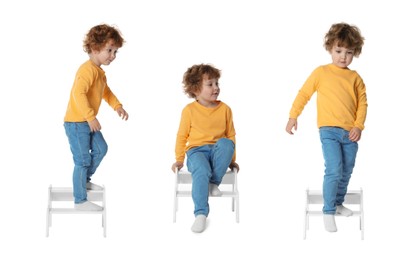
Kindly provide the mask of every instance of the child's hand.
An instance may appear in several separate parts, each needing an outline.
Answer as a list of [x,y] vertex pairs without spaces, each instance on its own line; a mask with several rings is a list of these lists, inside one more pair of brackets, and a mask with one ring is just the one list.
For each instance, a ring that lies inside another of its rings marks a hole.
[[292,131],[293,127],[296,132],[297,128],[297,120],[292,118],[290,118],[286,126],[286,132],[292,135],[295,134]]
[[122,108],[124,107],[120,107],[116,109],[116,111],[118,114],[122,119],[127,121],[128,120],[128,116],[129,116],[127,112]]
[[89,122],[88,122],[91,132],[96,132],[101,130],[101,126],[97,118],[95,118],[95,119]]
[[349,133],[349,139],[353,142],[358,142],[360,140],[362,132],[360,128],[355,127],[351,129]]
[[179,171],[183,166],[184,165],[183,162],[177,162],[179,161],[175,162],[172,166],[172,170],[175,174],[177,168]]
[[233,168],[236,168],[238,173],[240,169],[238,164],[235,162],[231,162],[229,166],[230,169],[233,170],[235,169]]

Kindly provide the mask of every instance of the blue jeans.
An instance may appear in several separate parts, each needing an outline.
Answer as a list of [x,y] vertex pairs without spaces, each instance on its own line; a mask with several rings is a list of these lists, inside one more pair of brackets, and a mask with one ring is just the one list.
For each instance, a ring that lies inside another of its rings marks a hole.
[[323,197],[324,201],[323,212],[325,214],[335,214],[336,210],[336,206],[340,205],[344,202],[344,198],[347,192],[347,189],[355,163],[356,156],[358,149],[358,143],[350,141],[348,137],[350,132],[338,127],[321,127],[319,131],[322,145],[322,149],[325,162],[325,172],[323,184]]
[[90,181],[91,177],[96,171],[97,168],[106,154],[108,149],[107,143],[105,141],[101,132],[99,131],[95,132],[91,132],[90,128],[87,122],[65,122],[64,125],[66,134],[68,138],[74,162],[73,181],[73,185],[74,203],[81,203],[87,200],[86,183]]
[[208,196],[209,194],[209,183],[220,184],[232,160],[234,152],[235,146],[232,140],[225,138],[221,138],[213,145],[205,145],[193,148],[187,151],[187,166],[192,175],[192,196],[195,207],[194,211],[194,215],[203,215],[208,216],[209,212]]

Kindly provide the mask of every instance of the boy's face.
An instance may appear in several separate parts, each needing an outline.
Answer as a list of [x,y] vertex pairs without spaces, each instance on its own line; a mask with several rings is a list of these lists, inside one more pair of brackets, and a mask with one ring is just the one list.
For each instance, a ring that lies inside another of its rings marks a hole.
[[220,90],[219,86],[218,79],[210,79],[206,76],[204,76],[202,81],[202,85],[201,90],[196,93],[196,97],[199,103],[205,106],[214,106],[217,99],[219,95]]
[[337,44],[333,44],[335,45],[333,46],[330,53],[332,57],[332,63],[337,66],[341,68],[347,68],[351,63],[353,59],[354,55],[354,50],[352,49],[348,49],[344,47],[338,47]]
[[92,50],[92,52],[90,55],[92,60],[97,66],[101,66],[102,64],[107,65],[109,65],[116,57],[117,52],[119,48],[120,47],[115,46],[113,41],[111,39],[100,51]]

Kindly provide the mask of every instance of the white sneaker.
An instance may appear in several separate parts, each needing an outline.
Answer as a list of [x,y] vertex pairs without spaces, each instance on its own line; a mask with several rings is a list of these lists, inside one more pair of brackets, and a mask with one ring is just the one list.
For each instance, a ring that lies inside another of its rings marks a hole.
[[353,211],[349,209],[342,205],[338,205],[336,208],[336,213],[340,215],[348,217],[353,215]]
[[205,230],[206,226],[206,216],[204,215],[199,215],[197,216],[196,216],[195,220],[191,228],[192,232],[199,233],[203,232]]
[[86,189],[89,190],[103,190],[103,187],[98,185],[91,182],[87,182],[86,185]]
[[75,204],[74,208],[77,210],[84,211],[100,211],[104,209],[100,206],[89,201],[86,201],[82,203]]
[[213,196],[222,196],[222,192],[219,190],[218,185],[211,183],[209,185],[209,194]]
[[337,231],[337,227],[335,221],[335,216],[332,214],[324,214],[323,216],[325,229],[329,232],[335,232]]

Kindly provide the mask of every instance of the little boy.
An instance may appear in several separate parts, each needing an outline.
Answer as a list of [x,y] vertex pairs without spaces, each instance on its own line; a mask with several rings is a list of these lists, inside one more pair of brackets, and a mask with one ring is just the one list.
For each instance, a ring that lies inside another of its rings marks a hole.
[[217,196],[222,194],[218,187],[228,168],[240,168],[235,161],[235,131],[233,121],[232,112],[229,106],[217,99],[220,92],[218,81],[220,77],[220,71],[210,65],[201,64],[193,66],[186,71],[183,79],[184,91],[189,97],[197,99],[185,107],[182,112],[181,119],[176,141],[175,151],[176,161],[172,166],[173,172],[182,168],[184,163],[185,154],[187,154],[187,166],[192,175],[192,196],[195,207],[194,211],[195,219],[191,229],[194,232],[198,233],[203,232],[206,226],[206,219],[209,213],[209,208],[208,199],[209,193]]
[[103,99],[113,108],[122,119],[127,120],[129,115],[123,108],[120,102],[108,87],[105,73],[100,65],[109,65],[116,57],[117,50],[122,46],[124,41],[118,30],[113,27],[103,24],[91,28],[84,40],[84,50],[89,54],[89,60],[82,64],[78,70],[71,91],[64,122],[65,131],[68,138],[74,162],[73,181],[73,190],[75,209],[80,210],[90,210],[95,211],[102,210],[102,207],[87,200],[87,189],[97,190],[103,188],[89,181],[106,154],[108,147],[101,132],[101,126],[96,116],[97,116],[102,99]]
[[320,66],[314,70],[300,90],[292,106],[286,130],[289,134],[293,134],[292,129],[297,130],[297,118],[313,94],[317,91],[317,119],[325,164],[325,173],[323,183],[323,197],[324,201],[323,212],[325,229],[330,232],[337,232],[334,215],[339,214],[350,217],[354,212],[342,205],[354,166],[360,138],[363,129],[367,111],[367,104],[366,89],[362,79],[358,73],[348,68],[354,57],[358,57],[361,52],[364,40],[358,28],[344,23],[339,23],[331,26],[325,37],[324,47],[331,54],[332,64]]

